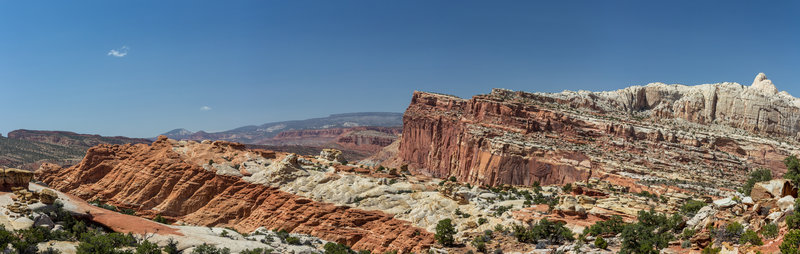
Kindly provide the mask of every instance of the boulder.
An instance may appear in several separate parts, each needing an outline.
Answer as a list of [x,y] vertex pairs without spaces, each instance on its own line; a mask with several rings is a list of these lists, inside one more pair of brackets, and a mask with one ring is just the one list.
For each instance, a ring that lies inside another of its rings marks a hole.
[[770,214],[766,217],[766,219],[773,223],[777,223],[780,218],[781,220],[783,213],[784,212],[779,211],[778,212],[774,212]]
[[34,225],[34,221],[26,217],[21,217],[12,221],[11,224],[14,230],[20,230],[27,229],[33,226]]
[[794,209],[795,199],[794,197],[790,196],[785,196],[781,198],[777,201],[777,203],[778,207],[782,210],[780,211],[792,210]]
[[48,189],[42,189],[44,190],[40,191],[39,196],[40,201],[44,204],[53,204],[57,198],[58,197],[55,191]]
[[553,209],[558,212],[569,215],[573,215],[584,216],[586,215],[586,210],[578,201],[574,196],[563,196],[559,202],[559,204]]
[[718,208],[726,208],[731,207],[737,204],[737,202],[735,201],[730,197],[726,198],[713,201],[714,206]]
[[790,181],[786,179],[774,179],[769,181],[761,182],[756,183],[753,187],[750,195],[753,200],[757,202],[762,200],[769,199],[779,198],[790,195],[796,197],[797,195],[797,189],[793,187]]
[[696,245],[701,249],[706,247],[707,246],[711,243],[711,237],[708,232],[702,232],[704,233],[699,233],[690,239],[690,242]]
[[753,205],[755,204],[753,199],[752,198],[748,196],[749,197],[746,197],[742,198],[742,203],[746,205]]
[[30,171],[20,169],[12,168],[8,168],[1,170],[0,169],[2,181],[0,184],[0,188],[6,191],[16,187],[21,187],[27,189],[29,182],[33,179],[34,173]]
[[335,149],[323,149],[320,153],[319,158],[327,161],[343,163],[345,162],[344,158],[342,156],[342,151]]
[[55,227],[55,223],[52,220],[48,215],[43,214],[36,217],[33,223],[33,226],[40,227],[38,226],[46,227],[51,229]]
[[712,206],[708,205],[709,206],[702,207],[691,219],[687,221],[687,226],[691,227],[692,228],[697,228],[698,225],[703,226],[705,226],[700,223],[702,222],[708,218],[713,216],[718,212]]

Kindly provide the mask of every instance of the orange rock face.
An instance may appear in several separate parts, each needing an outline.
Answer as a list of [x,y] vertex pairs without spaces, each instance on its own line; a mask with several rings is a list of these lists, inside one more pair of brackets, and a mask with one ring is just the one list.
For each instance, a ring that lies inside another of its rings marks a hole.
[[196,225],[231,227],[242,232],[250,232],[259,227],[274,229],[284,229],[291,232],[307,234],[349,245],[356,249],[364,249],[379,252],[390,250],[399,250],[404,253],[412,251],[420,253],[434,242],[432,234],[405,221],[394,219],[392,215],[377,211],[367,211],[318,202],[282,191],[276,188],[247,182],[238,177],[219,175],[206,170],[194,163],[183,161],[178,153],[174,152],[171,141],[161,137],[151,145],[101,145],[91,148],[82,162],[70,168],[44,167],[37,172],[37,177],[55,189],[77,196],[86,200],[102,199],[117,206],[135,209],[138,215],[149,217],[159,214],[169,219]]
[[[550,151],[503,141],[503,136],[506,131],[525,134],[530,134],[545,131],[568,132],[581,123],[575,122],[556,113],[522,105],[489,100],[481,96],[468,100],[443,95],[415,92],[411,103],[404,116],[404,128],[398,156],[413,169],[417,169],[422,173],[441,178],[455,176],[460,180],[483,185],[511,184],[518,185],[530,185],[537,181],[543,184],[551,184],[575,181],[588,178],[591,167],[588,161],[580,166],[586,157],[575,153]],[[561,163],[561,158],[579,162],[577,164]]]
[[[749,169],[770,168],[777,177],[787,170],[780,161],[791,153],[777,142],[767,141],[745,130],[735,130],[727,126],[705,126],[679,119],[651,114],[649,119],[637,117],[626,111],[617,111],[594,102],[591,94],[579,101],[557,94],[538,94],[496,89],[489,94],[478,95],[468,99],[433,93],[415,92],[404,115],[402,137],[395,157],[385,160],[384,165],[398,167],[406,163],[413,172],[439,178],[455,177],[460,181],[483,185],[530,185],[537,181],[543,184],[558,184],[582,180],[601,172],[620,175],[656,176],[664,180],[712,183],[716,185],[734,186],[744,181]],[[785,141],[792,142],[789,136]]]

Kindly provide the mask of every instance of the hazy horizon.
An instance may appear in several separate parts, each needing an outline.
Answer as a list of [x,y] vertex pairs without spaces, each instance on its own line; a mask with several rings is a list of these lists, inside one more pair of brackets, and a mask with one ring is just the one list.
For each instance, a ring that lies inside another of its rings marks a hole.
[[800,24],[800,3],[788,1],[762,3],[731,1],[645,3],[634,1],[598,2],[594,1],[552,2],[405,1],[399,2],[349,1],[338,2],[318,1],[291,2],[255,1],[217,2],[208,1],[78,2],[2,2],[0,6],[0,83],[2,89],[0,133],[6,134],[14,129],[59,130],[111,136],[150,137],[178,128],[215,132],[250,125],[327,116],[331,114],[357,112],[404,112],[415,90],[444,93],[466,98],[500,88],[533,92],[558,92],[564,90],[612,90],[655,82],[692,85],[733,81],[748,86],[759,71],[766,73],[779,90],[800,96],[800,36],[796,29]]

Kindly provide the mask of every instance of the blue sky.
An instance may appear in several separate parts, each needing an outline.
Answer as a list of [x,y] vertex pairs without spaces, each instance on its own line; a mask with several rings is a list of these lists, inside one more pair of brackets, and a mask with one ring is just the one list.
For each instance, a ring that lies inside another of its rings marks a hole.
[[749,85],[758,72],[764,72],[781,89],[800,96],[800,4],[795,1],[744,2],[732,1],[468,1],[0,1],[0,116],[0,134],[19,128],[74,131],[84,133],[149,137],[175,128],[214,131],[267,122],[324,116],[333,113],[373,111],[403,112],[414,90],[433,91],[466,97],[489,92],[493,86],[526,91],[609,90],[655,82],[695,84],[731,81]]

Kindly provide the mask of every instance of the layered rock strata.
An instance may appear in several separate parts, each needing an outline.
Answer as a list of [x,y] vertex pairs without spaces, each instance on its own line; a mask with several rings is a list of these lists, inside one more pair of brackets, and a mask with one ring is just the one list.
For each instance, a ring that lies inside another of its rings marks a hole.
[[[91,148],[82,162],[70,168],[44,167],[37,173],[40,179],[55,189],[89,200],[99,199],[123,207],[135,209],[140,216],[152,216],[159,214],[171,220],[194,225],[229,226],[241,232],[250,232],[260,227],[283,229],[291,232],[307,234],[349,245],[356,249],[364,249],[380,252],[391,250],[399,250],[404,253],[411,251],[420,252],[432,244],[432,234],[405,221],[394,219],[392,215],[378,211],[368,211],[316,201],[289,193],[269,185],[282,183],[259,183],[247,178],[274,179],[261,175],[276,174],[302,176],[294,173],[304,171],[297,166],[298,157],[282,156],[274,160],[258,157],[238,144],[227,142],[205,143],[201,149],[186,150],[174,141],[161,137],[151,145],[102,145]],[[241,161],[245,157],[255,158],[267,167],[262,171],[246,172],[250,162]],[[233,167],[214,162],[228,160],[238,166]],[[195,157],[186,157],[190,153]]]
[[691,185],[697,192],[714,191],[712,186],[735,186],[743,180],[749,170],[762,167],[772,169],[776,176],[786,171],[780,160],[795,152],[800,122],[800,100],[777,90],[764,74],[759,74],[751,87],[732,83],[709,84],[696,86],[653,84],[632,87],[610,92],[567,91],[555,94],[518,92],[496,88],[491,93],[466,99],[434,93],[415,92],[404,116],[403,134],[396,158],[388,160],[395,166],[406,164],[416,172],[440,178],[454,176],[461,181],[484,185],[529,185],[537,181],[543,184],[570,182],[608,173],[632,178],[646,182]]

